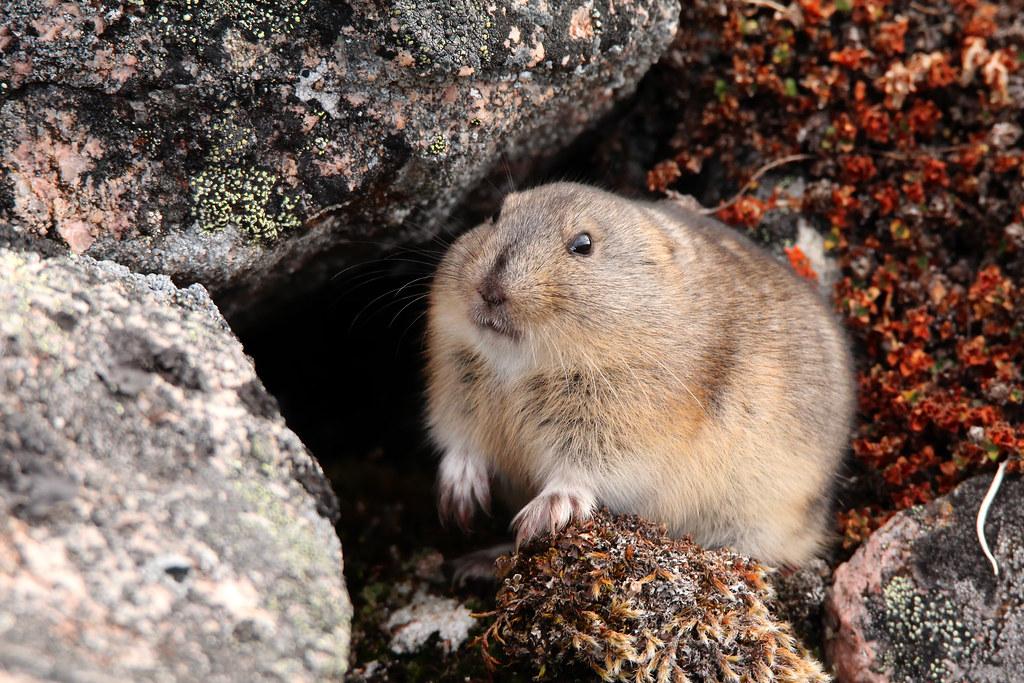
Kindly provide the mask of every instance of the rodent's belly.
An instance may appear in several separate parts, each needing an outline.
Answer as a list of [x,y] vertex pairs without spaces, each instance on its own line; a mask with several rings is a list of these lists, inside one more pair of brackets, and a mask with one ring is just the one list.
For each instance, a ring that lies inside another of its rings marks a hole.
[[[691,432],[669,433],[657,443],[628,444],[621,450],[601,453],[593,462],[581,461],[571,467],[573,479],[593,492],[599,504],[615,513],[634,514],[665,524],[673,536],[692,535],[697,542],[710,547],[733,545],[755,517],[771,507],[772,492],[755,482],[763,478],[760,469],[766,459],[747,457],[756,450],[769,457],[773,449],[752,443],[748,434],[727,433],[710,425],[697,435]],[[538,494],[549,481],[549,474],[556,469],[560,443],[549,435],[526,429],[510,429],[493,453],[500,454],[495,463],[495,471],[503,481],[510,505],[519,507]]]
[[631,460],[624,460],[620,467],[608,470],[594,477],[593,484],[598,500],[613,512],[640,515],[652,520],[667,524],[671,528],[691,526],[690,521],[701,516],[701,512],[721,506],[725,484],[695,465],[693,452],[676,451],[650,454],[635,454]]
[[551,446],[538,437],[537,433],[515,417],[521,414],[514,402],[513,397],[496,391],[477,421],[477,428],[473,430],[480,452],[484,454],[501,483],[509,502],[525,501],[539,493],[545,482],[546,475],[551,469]]
[[[665,524],[673,535],[690,535],[703,546],[731,546],[765,554],[789,543],[790,536],[799,538],[810,508],[822,494],[830,471],[823,450],[833,450],[825,443],[798,436],[791,426],[764,410],[764,419],[704,419],[696,425],[687,415],[669,411],[644,412],[649,422],[631,421],[627,432],[612,432],[606,419],[586,420],[586,413],[568,421],[568,425],[584,420],[588,426],[584,431],[541,427],[543,422],[513,395],[507,394],[491,402],[487,414],[479,414],[483,451],[489,455],[494,472],[505,484],[519,506],[548,486],[582,487],[593,494],[598,503],[618,513],[636,514]],[[585,439],[583,447],[567,453],[566,438]]]
[[[535,429],[508,416],[522,413],[507,403],[504,410],[496,400],[494,414],[487,420],[489,427],[480,436],[487,440],[482,450],[490,456],[494,472],[502,484],[510,504],[521,505],[540,492],[559,471],[565,471],[568,478],[592,490],[601,504],[618,513],[638,514],[676,528],[693,527],[692,521],[706,514],[709,508],[721,508],[728,495],[729,481],[735,477],[730,464],[722,462],[709,463],[707,454],[712,451],[716,437],[694,438],[689,431],[658,444],[639,444],[639,438],[624,441],[616,448],[606,447],[586,458],[574,458],[563,452],[563,436],[557,432]],[[594,435],[594,442],[607,444],[613,440]]]

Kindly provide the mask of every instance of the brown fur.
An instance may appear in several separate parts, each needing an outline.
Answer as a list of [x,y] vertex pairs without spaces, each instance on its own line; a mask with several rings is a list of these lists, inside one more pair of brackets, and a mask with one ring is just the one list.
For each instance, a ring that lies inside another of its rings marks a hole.
[[[508,196],[497,223],[480,225],[457,240],[439,267],[431,292],[428,331],[428,420],[433,439],[443,452],[440,481],[442,511],[467,524],[476,504],[487,504],[493,478],[529,502],[515,520],[520,541],[605,505],[615,511],[641,514],[709,546],[728,545],[768,562],[800,564],[821,550],[829,526],[827,502],[847,439],[855,394],[845,335],[815,291],[772,256],[723,225],[672,204],[631,201],[581,185],[559,183]],[[591,234],[594,249],[588,257],[570,253],[566,247],[580,231]],[[506,299],[498,306],[487,306],[477,289],[486,285]]]

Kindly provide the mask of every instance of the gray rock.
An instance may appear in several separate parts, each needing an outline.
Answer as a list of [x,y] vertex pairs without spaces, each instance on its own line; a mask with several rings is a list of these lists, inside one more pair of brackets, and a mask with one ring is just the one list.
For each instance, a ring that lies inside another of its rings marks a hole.
[[337,679],[346,670],[351,609],[343,580],[341,548],[331,522],[337,505],[318,466],[278,414],[239,344],[201,285],[178,290],[165,276],[131,274],[122,266],[85,257],[43,258],[0,249],[0,672],[20,680],[95,681],[228,681]]
[[848,562],[838,568],[827,601],[827,653],[840,683],[947,681],[1002,682],[1016,679],[1024,669],[1024,507],[1024,482],[1019,478],[1005,480],[993,503],[985,529],[988,542],[1001,567],[997,578],[979,545],[975,530],[976,514],[991,478],[979,477],[965,482],[950,494],[925,506],[899,513],[870,537]]
[[[679,18],[676,0],[592,0],[564,3],[513,0],[449,2],[290,0],[274,3],[239,0],[163,3],[12,0],[0,12],[0,235],[66,243],[73,251],[207,286],[231,312],[278,285],[301,288],[335,271],[360,243],[393,244],[430,237],[472,188],[499,160],[556,151],[628,93],[669,43]],[[296,281],[291,274],[315,259],[317,268]]]

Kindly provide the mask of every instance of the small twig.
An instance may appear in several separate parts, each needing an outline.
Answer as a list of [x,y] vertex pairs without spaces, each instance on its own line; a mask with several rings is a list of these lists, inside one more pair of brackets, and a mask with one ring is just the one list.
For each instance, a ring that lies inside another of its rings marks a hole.
[[779,3],[772,0],[743,0],[746,4],[771,9],[777,12],[797,26],[802,24],[803,17],[795,7],[787,7]]
[[343,208],[349,203],[345,202],[346,203],[335,204],[324,207],[320,209],[305,219],[304,223],[308,225],[312,223],[327,214]]
[[947,12],[940,8],[928,7],[919,2],[911,2],[910,5],[913,9],[924,14],[935,16],[944,16]]
[[977,514],[976,527],[977,534],[982,550],[990,562],[995,576],[998,577],[999,573],[999,566],[997,561],[990,549],[984,533],[984,526],[992,503],[1001,485],[1005,472],[1007,460],[1000,463],[998,468],[986,494],[982,501]]
[[713,208],[704,208],[699,211],[705,215],[711,215],[731,206],[741,199],[744,194],[755,185],[758,180],[766,173],[780,166],[799,161],[810,160],[816,157],[806,154],[794,154],[773,161],[759,168],[736,194],[728,201]]

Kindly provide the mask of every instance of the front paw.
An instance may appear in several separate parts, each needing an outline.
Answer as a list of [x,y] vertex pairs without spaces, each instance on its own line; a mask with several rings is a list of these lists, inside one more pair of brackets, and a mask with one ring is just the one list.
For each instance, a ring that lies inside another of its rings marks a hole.
[[539,495],[522,508],[513,520],[512,525],[515,530],[515,547],[516,551],[523,544],[545,533],[553,533],[564,527],[571,520],[584,520],[590,517],[597,505],[594,496],[584,489],[556,489]]
[[464,531],[468,531],[477,505],[487,511],[490,505],[490,488],[488,471],[478,458],[460,452],[452,451],[445,455],[441,463],[438,482],[439,492],[438,504],[441,521],[453,520]]

